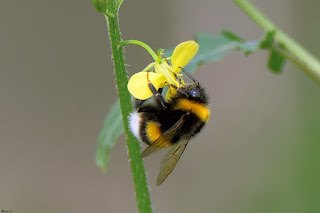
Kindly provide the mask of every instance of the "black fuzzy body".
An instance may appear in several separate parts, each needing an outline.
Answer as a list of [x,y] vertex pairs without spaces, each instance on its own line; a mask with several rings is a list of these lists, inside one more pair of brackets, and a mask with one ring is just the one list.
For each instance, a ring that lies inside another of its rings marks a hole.
[[[196,104],[207,105],[208,103],[208,99],[203,88],[198,85],[191,85],[185,87],[187,88],[179,89],[183,91],[181,92],[177,91],[176,95],[173,98],[172,96],[171,101],[164,102],[166,107],[162,107],[156,99],[151,103],[141,102],[136,106],[137,110],[141,117],[140,125],[139,130],[140,139],[147,144],[150,145],[154,142],[150,140],[146,131],[146,127],[149,122],[157,123],[160,128],[162,134],[168,131],[172,127],[183,117],[183,122],[177,131],[176,130],[170,141],[167,141],[168,145],[172,145],[183,139],[189,140],[202,130],[206,122],[202,121],[196,114],[190,111],[186,110],[176,110],[177,106],[179,105],[180,101],[186,99]],[[195,90],[199,93],[197,93],[197,97],[194,97],[188,93]]]

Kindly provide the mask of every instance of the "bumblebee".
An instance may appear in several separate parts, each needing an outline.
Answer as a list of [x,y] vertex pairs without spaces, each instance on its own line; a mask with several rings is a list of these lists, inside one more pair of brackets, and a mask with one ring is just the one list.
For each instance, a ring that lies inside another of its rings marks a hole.
[[181,70],[194,82],[190,84],[182,84],[178,87],[171,85],[176,91],[175,95],[169,100],[166,102],[161,94],[162,89],[156,90],[150,81],[148,86],[155,95],[153,102],[151,102],[136,100],[136,111],[131,114],[129,118],[131,131],[141,141],[149,145],[142,153],[140,157],[144,158],[164,148],[172,147],[162,160],[156,184],[158,186],[162,183],[173,170],[185,149],[190,139],[202,130],[210,116],[210,111],[208,105],[208,98],[204,89],[194,77],[183,69]]

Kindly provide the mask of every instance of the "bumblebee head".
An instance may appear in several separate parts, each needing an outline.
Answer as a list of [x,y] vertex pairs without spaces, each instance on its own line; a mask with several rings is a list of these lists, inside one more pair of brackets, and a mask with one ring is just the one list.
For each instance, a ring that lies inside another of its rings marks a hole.
[[185,98],[192,101],[199,103],[203,103],[206,104],[208,103],[208,99],[204,89],[199,83],[198,81],[192,84],[187,84],[177,89],[177,97],[180,98]]
[[195,78],[183,68],[181,67],[180,66],[181,70],[194,82],[191,84],[186,84],[182,85],[178,88],[177,89],[177,97],[184,98],[188,99],[195,102],[207,104],[208,103],[208,99],[205,92],[203,87],[200,85],[199,81]]

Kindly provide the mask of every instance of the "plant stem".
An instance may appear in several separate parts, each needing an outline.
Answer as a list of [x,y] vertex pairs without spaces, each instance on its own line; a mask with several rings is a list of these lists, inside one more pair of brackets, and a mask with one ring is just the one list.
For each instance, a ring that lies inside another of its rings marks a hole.
[[126,71],[125,64],[122,47],[119,47],[121,40],[119,25],[118,20],[118,12],[115,0],[107,0],[107,13],[112,14],[114,16],[105,15],[108,27],[109,33],[110,42],[112,51],[112,58],[115,71],[118,93],[120,101],[120,105],[124,127],[127,138],[127,144],[128,154],[132,172],[133,182],[134,180],[135,193],[139,210],[140,213],[151,213],[152,211],[151,202],[150,198],[149,193],[143,161],[140,157],[141,150],[140,145],[136,138],[134,137],[129,129],[128,124],[128,118],[129,114],[132,110],[131,97],[127,88],[127,75]]
[[292,57],[287,58],[293,62],[301,68],[310,76],[316,81],[320,84],[320,64],[319,60],[308,51],[299,44],[293,39],[279,29],[260,11],[253,5],[246,0],[233,0],[234,3],[240,8],[255,22],[263,29],[268,32],[274,30],[275,32],[274,38]]
[[136,40],[125,40],[121,42],[119,46],[120,47],[122,47],[128,44],[132,44],[139,45],[147,50],[151,56],[152,56],[155,61],[157,60],[157,54],[146,44],[140,41]]

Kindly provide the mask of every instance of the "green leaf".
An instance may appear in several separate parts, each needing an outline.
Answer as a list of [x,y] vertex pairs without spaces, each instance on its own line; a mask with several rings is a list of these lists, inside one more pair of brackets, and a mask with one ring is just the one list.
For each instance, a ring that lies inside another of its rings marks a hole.
[[104,122],[103,127],[98,138],[98,146],[96,152],[96,163],[99,168],[103,171],[107,171],[106,170],[108,166],[110,150],[114,145],[121,134],[124,133],[124,127],[122,122],[122,118],[120,109],[120,105],[119,98],[113,105],[106,118]]
[[271,50],[269,57],[268,64],[268,68],[274,73],[280,73],[282,70],[286,60],[285,56],[284,56],[277,50]]
[[231,40],[240,42],[244,42],[244,40],[242,38],[231,31],[229,30],[224,29],[221,31],[221,35],[222,35],[230,39]]
[[246,42],[245,42],[241,44],[239,44],[240,48],[240,49],[244,54],[246,56],[258,50],[259,48],[259,41],[248,41]]
[[106,0],[91,0],[92,3],[96,10],[100,13],[106,13],[106,11],[107,5]]
[[191,62],[184,68],[190,72],[194,72],[197,67],[205,63],[209,63],[217,61],[221,59],[229,53],[234,52],[232,51],[240,50],[246,55],[255,51],[259,49],[259,41],[252,41],[244,42],[241,38],[230,31],[224,30],[220,36],[217,36],[205,33],[200,33],[196,34],[195,38],[200,47],[198,52]]
[[[195,35],[195,39],[199,46],[199,50],[195,57],[184,67],[190,73],[194,73],[196,68],[201,65],[205,63],[209,63],[217,61],[221,59],[229,53],[233,51],[240,50],[246,55],[255,51],[259,49],[259,41],[252,41],[244,42],[241,37],[231,32],[232,31],[223,30],[220,36],[218,36],[206,33],[199,33]],[[170,48],[163,53],[167,57],[171,56],[175,48]]]
[[262,49],[268,49],[272,47],[274,43],[274,40],[275,30],[267,32],[264,39],[260,41],[259,47]]

